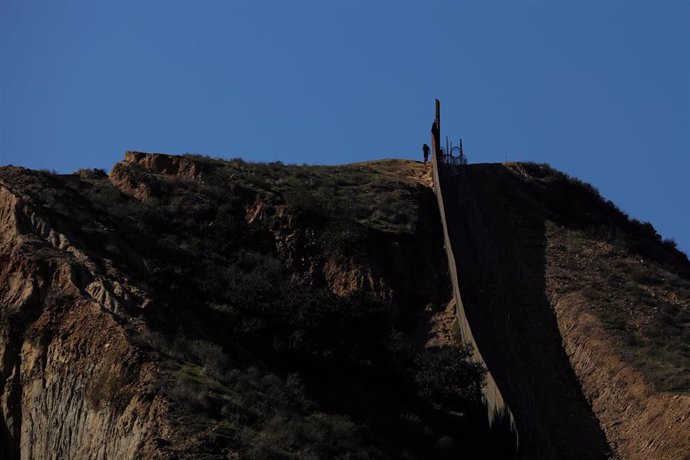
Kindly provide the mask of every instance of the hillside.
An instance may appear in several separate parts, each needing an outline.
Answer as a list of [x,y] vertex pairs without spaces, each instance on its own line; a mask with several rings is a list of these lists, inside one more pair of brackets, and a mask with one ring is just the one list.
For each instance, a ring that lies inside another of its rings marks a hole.
[[426,170],[415,163],[392,161],[337,167],[300,167],[130,153],[109,174],[91,170],[60,176],[13,167],[2,168],[2,330],[3,356],[1,373],[3,458],[37,458],[56,451],[61,456],[88,458],[98,451],[108,457],[216,458],[226,456],[247,458],[330,457],[346,454],[364,458],[425,458],[436,449],[442,456],[455,451],[471,457],[489,448],[486,422],[478,402],[483,370],[465,359],[466,353],[454,338],[438,218]]
[[[128,152],[109,174],[95,169],[60,175],[8,166],[0,169],[0,458],[39,458],[51,455],[79,458],[514,458],[510,436],[488,425],[481,394],[486,369],[470,361],[470,350],[459,341],[441,224],[429,166],[399,159],[329,167],[247,163],[242,161]],[[549,458],[615,457],[630,458],[681,458],[690,451],[686,434],[690,429],[690,266],[687,257],[659,239],[651,225],[632,221],[588,186],[539,164],[470,165],[444,171],[444,195],[465,310],[487,365],[515,415],[522,457]]]
[[454,246],[466,314],[484,358],[514,414],[523,449],[539,458],[593,458],[610,455],[623,458],[683,458],[690,453],[690,397],[690,262],[671,242],[663,242],[650,224],[632,221],[591,187],[544,165],[512,164],[471,165],[443,171],[444,195]]

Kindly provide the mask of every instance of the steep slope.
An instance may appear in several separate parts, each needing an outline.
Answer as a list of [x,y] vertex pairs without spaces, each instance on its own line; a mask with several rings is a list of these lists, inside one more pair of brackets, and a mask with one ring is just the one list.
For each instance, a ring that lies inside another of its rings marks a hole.
[[467,361],[467,351],[455,341],[437,211],[427,168],[412,162],[387,161],[341,167],[293,167],[130,152],[108,175],[95,170],[60,176],[10,167],[0,169],[2,197],[1,370],[3,458],[69,457],[148,458],[269,458],[350,456],[388,458],[460,455],[477,459],[496,451],[478,401],[483,369]]
[[590,187],[542,165],[518,164],[442,167],[445,204],[468,319],[481,351],[516,419],[523,454],[544,458],[594,458],[612,455],[627,458],[682,458],[690,452],[690,399],[686,396],[690,366],[688,343],[690,311],[689,281],[690,267],[686,257],[659,239],[650,225],[631,221]]
[[[92,456],[113,457],[152,456],[156,449],[154,436],[165,435],[167,428],[159,416],[165,405],[160,396],[153,392],[153,368],[140,360],[120,326],[125,308],[141,299],[141,292],[107,262],[103,253],[92,252],[78,241],[79,225],[94,218],[77,195],[64,188],[52,177],[15,168],[3,168],[0,186],[0,277],[2,284],[0,291],[0,397],[2,417],[0,421],[0,453],[2,458],[43,458],[49,453],[85,458]],[[68,200],[78,208],[68,211],[58,205]]]

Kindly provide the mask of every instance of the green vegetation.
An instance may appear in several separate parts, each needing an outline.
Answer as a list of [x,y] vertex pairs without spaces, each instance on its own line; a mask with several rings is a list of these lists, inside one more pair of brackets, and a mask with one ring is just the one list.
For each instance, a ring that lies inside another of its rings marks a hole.
[[485,370],[477,364],[463,364],[464,361],[469,361],[472,351],[468,348],[446,347],[428,349],[418,355],[417,361],[419,368],[416,377],[420,396],[450,409],[462,409],[466,402],[473,399],[480,392]]
[[312,213],[339,217],[347,220],[351,220],[368,227],[385,231],[409,233],[415,231],[413,226],[416,219],[416,195],[419,191],[393,176],[384,174],[375,167],[364,165],[330,166],[306,166],[284,165],[280,163],[246,163],[240,160],[234,160],[227,163],[223,163],[216,168],[209,182],[220,186],[231,182],[255,191],[281,197],[295,213],[302,214]]
[[675,242],[661,237],[651,223],[631,218],[623,212],[612,202],[603,198],[595,187],[578,179],[556,170],[545,164],[522,163],[515,166],[522,174],[523,179],[543,192],[544,206],[550,214],[549,220],[570,230],[584,231],[592,238],[614,243],[625,250],[659,264],[663,269],[673,272],[685,279],[690,279],[690,262],[687,255],[677,250]]
[[690,264],[686,255],[677,250],[673,240],[663,240],[651,224],[631,219],[608,200],[604,200],[595,188],[544,165],[527,164],[522,166],[527,181],[543,190],[549,216],[547,231],[559,254],[551,260],[562,273],[577,273],[577,277],[563,275],[564,291],[582,292],[590,301],[590,310],[596,314],[618,342],[621,356],[641,372],[660,391],[687,392],[690,388],[690,303]]
[[596,314],[618,343],[621,357],[643,373],[658,390],[682,393],[690,390],[690,302],[690,282],[657,264],[646,261],[629,249],[630,245],[617,239],[612,241],[599,240],[605,245],[594,252],[589,249],[594,239],[594,234],[581,231],[564,231],[552,224],[551,231],[554,239],[561,242],[561,250],[552,261],[563,271],[577,270],[578,277],[569,277],[564,289],[582,292],[590,302],[589,309]]
[[[204,163],[202,180],[185,180],[175,176],[153,174],[134,163],[118,165],[132,190],[144,191],[141,201],[127,196],[98,174],[83,173],[69,181],[122,240],[112,240],[109,229],[83,222],[84,239],[97,251],[103,251],[135,279],[144,279],[154,301],[143,313],[148,329],[133,336],[151,359],[161,360],[162,379],[159,388],[173,400],[173,412],[195,453],[208,449],[209,456],[231,451],[248,458],[428,458],[428,452],[456,452],[474,458],[490,451],[487,425],[480,398],[484,370],[468,360],[469,353],[459,345],[424,351],[413,337],[425,305],[448,293],[440,231],[437,219],[432,191],[372,166],[303,167],[186,157]],[[334,289],[332,276],[355,277],[362,282],[345,281],[346,291]]]

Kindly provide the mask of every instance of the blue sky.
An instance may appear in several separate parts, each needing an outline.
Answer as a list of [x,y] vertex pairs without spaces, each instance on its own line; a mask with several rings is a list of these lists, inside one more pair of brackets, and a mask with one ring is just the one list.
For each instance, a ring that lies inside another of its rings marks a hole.
[[471,162],[500,162],[506,159],[545,162],[593,184],[632,216],[652,222],[664,237],[674,238],[685,252],[690,251],[689,173],[690,169],[690,1],[579,0],[567,1],[378,1],[374,0],[270,1],[68,1],[0,0],[0,163],[70,172],[83,166],[109,169],[128,150],[174,153],[191,152],[246,160],[333,164],[390,157],[419,159],[421,144],[428,141],[435,96],[442,100],[444,135],[462,139]]

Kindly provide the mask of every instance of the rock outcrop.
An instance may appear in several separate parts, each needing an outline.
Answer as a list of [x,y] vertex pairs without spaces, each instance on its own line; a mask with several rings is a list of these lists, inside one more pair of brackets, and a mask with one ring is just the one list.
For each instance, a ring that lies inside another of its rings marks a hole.
[[157,456],[156,437],[166,435],[165,421],[160,418],[166,404],[153,391],[154,364],[142,360],[136,349],[131,345],[121,321],[126,321],[125,308],[136,308],[144,300],[141,291],[128,285],[101,256],[81,247],[68,216],[59,216],[39,196],[39,192],[48,188],[51,178],[43,174],[14,168],[4,168],[0,182],[0,268],[2,317],[0,324],[0,451],[2,458],[136,458]]

